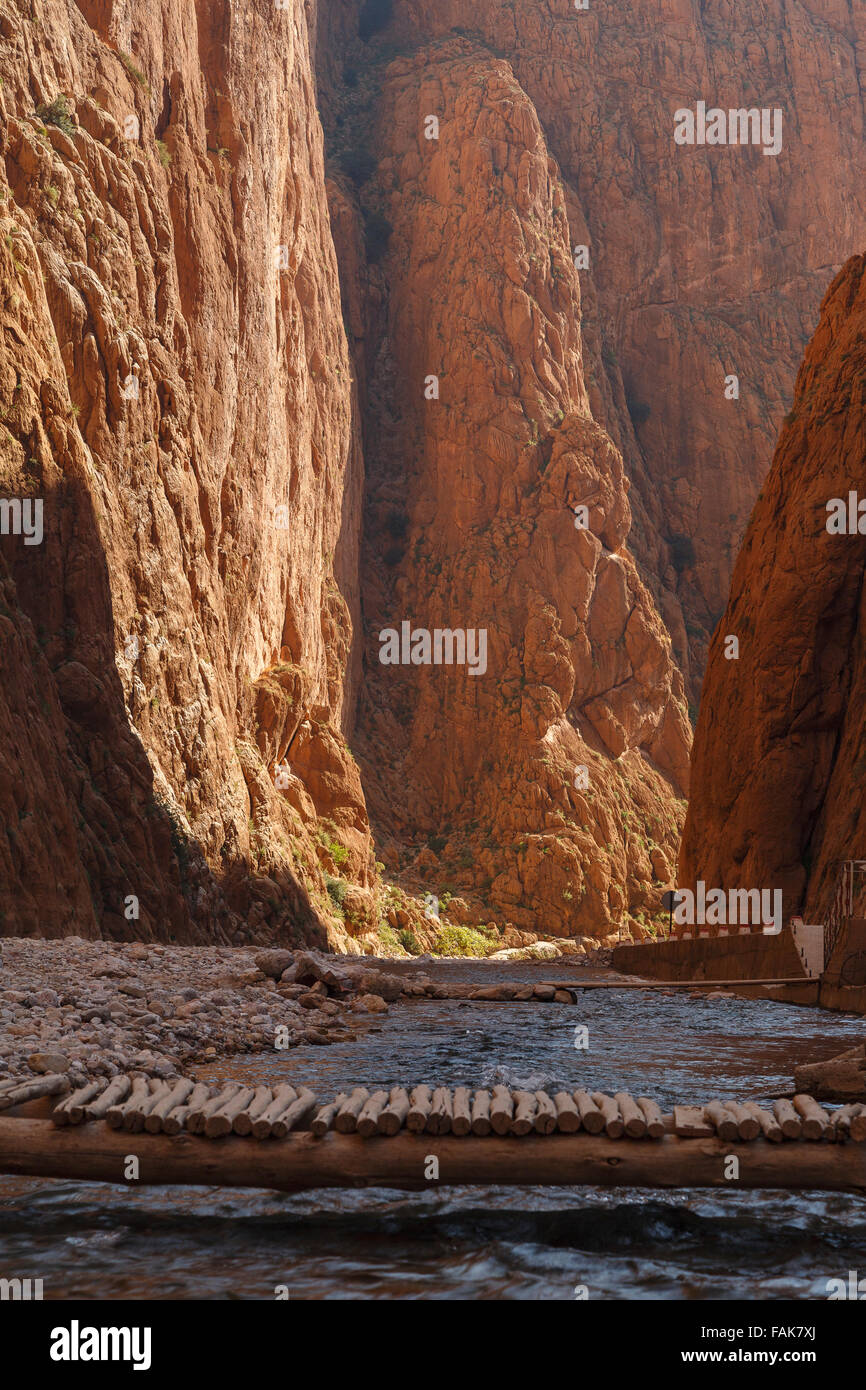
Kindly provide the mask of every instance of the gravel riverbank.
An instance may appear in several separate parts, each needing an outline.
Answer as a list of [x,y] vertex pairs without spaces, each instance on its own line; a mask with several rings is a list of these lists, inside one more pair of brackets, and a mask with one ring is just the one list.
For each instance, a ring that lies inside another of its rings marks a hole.
[[171,1078],[193,1062],[208,1062],[219,1056],[350,1040],[357,1016],[384,1012],[400,998],[445,997],[552,1000],[554,992],[544,979],[585,965],[567,957],[555,962],[360,958],[242,947],[189,947],[70,939],[7,938],[0,941],[0,1080],[42,1072],[68,1071],[72,1084],[83,1084],[90,1077],[134,1070],[156,1077]]

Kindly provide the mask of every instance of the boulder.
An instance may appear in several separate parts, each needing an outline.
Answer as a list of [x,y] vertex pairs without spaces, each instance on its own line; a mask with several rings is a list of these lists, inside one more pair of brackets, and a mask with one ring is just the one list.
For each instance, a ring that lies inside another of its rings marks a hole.
[[473,990],[470,998],[477,1000],[484,1000],[501,1002],[513,1000],[517,987],[512,984],[503,983]]
[[257,953],[254,959],[255,965],[264,975],[276,981],[280,979],[284,972],[293,965],[295,957],[293,952],[282,949],[271,949]]
[[560,957],[563,953],[558,947],[551,942],[540,941],[528,946],[507,948],[493,953],[488,959],[497,961],[542,960],[552,960]]
[[378,995],[389,1002],[393,1002],[400,998],[403,992],[403,981],[401,977],[374,970],[365,970],[358,975],[355,987],[359,993],[369,993]]
[[388,1007],[387,1003],[381,996],[369,993],[358,996],[353,1003],[353,1008],[358,1012],[381,1013],[386,1012]]
[[294,978],[297,983],[311,985],[321,980],[331,991],[348,992],[357,988],[358,965],[337,965],[332,958],[315,951],[301,951],[294,958]]
[[68,1071],[71,1064],[69,1059],[64,1054],[57,1052],[37,1052],[27,1057],[27,1063],[32,1071],[42,1074],[62,1073]]

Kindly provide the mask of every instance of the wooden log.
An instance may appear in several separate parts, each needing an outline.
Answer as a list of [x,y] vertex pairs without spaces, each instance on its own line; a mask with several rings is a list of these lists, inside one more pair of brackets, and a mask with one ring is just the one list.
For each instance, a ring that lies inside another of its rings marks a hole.
[[324,1136],[333,1126],[337,1115],[342,1105],[349,1097],[347,1093],[340,1093],[330,1104],[321,1108],[312,1120],[310,1128],[313,1134],[318,1137]]
[[535,1132],[544,1135],[553,1133],[557,1127],[557,1112],[552,1098],[546,1093],[542,1091],[536,1091],[535,1096],[537,1108],[533,1124]]
[[131,1095],[130,1101],[124,1109],[122,1128],[125,1132],[138,1133],[142,1131],[144,1127],[145,1111],[153,1101],[155,1088],[158,1083],[149,1076],[146,1080],[146,1089],[138,1094],[137,1100],[133,1104]]
[[378,1132],[378,1119],[382,1111],[388,1103],[389,1093],[383,1089],[372,1093],[368,1098],[359,1114],[356,1126],[357,1132],[367,1139]]
[[426,1127],[428,1133],[439,1135],[450,1133],[453,1114],[453,1105],[450,1088],[439,1087],[434,1091]]
[[605,1117],[588,1092],[580,1088],[573,1093],[573,1098],[584,1130],[591,1134],[599,1134],[605,1127]]
[[234,1081],[227,1083],[207,1100],[198,1110],[190,1115],[186,1127],[189,1132],[204,1134],[208,1119],[229,1102],[243,1088],[242,1083]]
[[383,1135],[392,1136],[399,1132],[407,1118],[410,1106],[409,1096],[406,1089],[398,1086],[391,1089],[388,1102],[379,1115],[377,1125],[378,1132]]
[[309,1088],[301,1087],[295,1100],[288,1106],[271,1122],[271,1136],[278,1139],[284,1139],[290,1131],[305,1128],[307,1122],[313,1114],[317,1106],[317,1100],[315,1095]]
[[643,1114],[647,1124],[647,1136],[654,1141],[662,1138],[665,1132],[665,1126],[660,1108],[655,1101],[644,1097],[637,1098],[637,1104]]
[[581,1128],[580,1116],[572,1096],[568,1092],[560,1091],[555,1094],[553,1098],[557,1117],[557,1127],[561,1133],[575,1133]]
[[164,1121],[169,1111],[185,1102],[194,1090],[194,1081],[182,1077],[172,1085],[164,1096],[159,1099],[150,1111],[145,1120],[145,1130],[149,1133],[158,1133],[162,1130]]
[[471,1113],[473,1135],[481,1137],[489,1135],[491,1131],[490,1110],[491,1097],[488,1090],[477,1089],[474,1094]]
[[512,1093],[513,1109],[513,1117],[510,1124],[510,1134],[518,1136],[523,1136],[532,1132],[534,1119],[537,1108],[537,1101],[534,1092],[518,1090]]
[[131,1087],[125,1098],[111,1106],[106,1112],[105,1118],[109,1126],[114,1129],[123,1128],[126,1109],[135,1107],[150,1095],[148,1077],[137,1076],[132,1079]]
[[186,1125],[191,1114],[196,1113],[206,1102],[210,1095],[210,1087],[204,1083],[196,1083],[186,1102],[168,1111],[162,1122],[162,1133],[171,1136],[178,1134]]
[[733,1117],[737,1125],[737,1136],[740,1141],[750,1142],[757,1138],[761,1132],[761,1124],[758,1118],[754,1115],[744,1106],[736,1102],[729,1101],[725,1103],[725,1107]]
[[715,1136],[715,1126],[705,1118],[704,1107],[696,1106],[675,1105],[673,1110],[675,1132],[677,1136],[684,1139],[701,1138]]
[[425,1129],[431,1105],[432,1095],[430,1088],[425,1085],[419,1085],[412,1089],[410,1096],[410,1107],[406,1121],[406,1126],[409,1131],[419,1133]]
[[189,1113],[186,1119],[186,1132],[194,1134],[199,1134],[203,1133],[208,1116],[230,1099],[240,1087],[240,1083],[232,1082],[208,1091],[206,1099]]
[[625,1134],[631,1139],[642,1139],[646,1136],[648,1127],[646,1117],[634,1099],[628,1093],[619,1092],[615,1094],[614,1099],[625,1127]]
[[[332,1132],[319,1139],[306,1132],[293,1135],[291,1142],[255,1145],[231,1135],[217,1145],[185,1136],[148,1135],[136,1148],[140,1163],[137,1187],[192,1184],[208,1186],[257,1187],[293,1192],[330,1188],[376,1187],[430,1192],[423,1166],[430,1139],[404,1131],[383,1145]],[[723,1161],[730,1149],[714,1135],[694,1143],[669,1134],[656,1143],[624,1143],[582,1133],[552,1138],[530,1135],[519,1142],[491,1135],[480,1141],[443,1135],[436,1145],[442,1186],[561,1186],[565,1180],[572,1187],[730,1189]],[[129,1151],[129,1136],[102,1126],[54,1127],[49,1119],[0,1118],[0,1173],[21,1176],[109,1182],[125,1188],[123,1161]],[[737,1188],[839,1191],[866,1194],[866,1165],[859,1145],[811,1143],[778,1145],[759,1140],[750,1145],[748,1163],[742,1163]]]
[[47,1096],[64,1094],[70,1090],[70,1083],[68,1078],[63,1072],[39,1077],[18,1083],[0,1095],[0,1111],[19,1105],[31,1100]]
[[782,1142],[784,1137],[782,1128],[774,1114],[763,1109],[754,1102],[745,1102],[742,1108],[756,1120],[765,1138],[771,1142],[776,1143]]
[[254,1120],[264,1112],[272,1102],[274,1098],[272,1089],[268,1086],[264,1085],[255,1088],[253,1097],[247,1106],[234,1116],[231,1128],[236,1135],[247,1136],[251,1134]]
[[788,1099],[778,1099],[773,1104],[773,1113],[782,1130],[784,1137],[790,1140],[800,1139],[802,1135],[802,1119]]
[[70,1124],[78,1124],[82,1121],[86,1104],[100,1094],[106,1086],[105,1078],[101,1078],[78,1089],[66,1098],[53,1110],[51,1118],[54,1125],[60,1127]]
[[496,1134],[501,1136],[509,1133],[514,1114],[513,1098],[509,1089],[501,1084],[493,1087],[490,1108],[490,1120],[492,1129]]
[[816,1102],[812,1096],[804,1094],[796,1094],[793,1100],[793,1107],[803,1119],[803,1138],[810,1141],[816,1141],[824,1139],[830,1127],[830,1118],[826,1111]]
[[147,1093],[141,1097],[136,1105],[131,1105],[126,1108],[123,1119],[123,1129],[128,1132],[139,1133],[144,1130],[146,1119],[155,1104],[170,1092],[171,1087],[161,1080],[149,1079]]
[[294,1087],[288,1084],[282,1084],[276,1087],[273,1101],[252,1121],[252,1135],[256,1140],[261,1141],[271,1136],[273,1125],[283,1113],[298,1097],[298,1093]]
[[619,1111],[619,1107],[614,1099],[601,1092],[595,1092],[590,1096],[593,1102],[601,1112],[604,1118],[604,1128],[608,1138],[617,1140],[623,1136],[625,1126]]
[[831,1117],[835,1138],[840,1141],[847,1141],[850,1137],[851,1119],[859,1112],[860,1106],[855,1103],[849,1103],[836,1110]]
[[471,1113],[471,1090],[466,1087],[459,1087],[454,1090],[453,1103],[453,1111],[451,1127],[451,1132],[459,1137],[468,1135],[471,1131],[472,1124]]
[[704,1116],[708,1123],[712,1124],[719,1138],[726,1142],[736,1141],[739,1135],[737,1120],[723,1102],[711,1101],[703,1107]]
[[254,1088],[246,1087],[241,1087],[225,1104],[210,1114],[206,1119],[204,1129],[205,1137],[212,1139],[222,1137],[232,1132],[233,1124],[235,1117],[248,1106],[255,1094]]
[[91,1121],[104,1118],[110,1108],[124,1100],[129,1093],[132,1085],[131,1079],[128,1075],[122,1074],[112,1079],[103,1093],[86,1107],[86,1120]]

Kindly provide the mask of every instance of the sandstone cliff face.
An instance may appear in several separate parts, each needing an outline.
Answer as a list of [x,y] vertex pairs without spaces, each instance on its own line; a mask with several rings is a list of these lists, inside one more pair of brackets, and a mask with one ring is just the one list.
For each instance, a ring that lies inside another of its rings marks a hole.
[[[460,33],[465,49],[504,58],[535,111],[562,178],[572,246],[589,246],[589,269],[581,272],[585,377],[591,411],[623,454],[632,488],[632,549],[657,599],[695,707],[711,633],[725,605],[733,562],[790,400],[794,378],[829,280],[866,238],[866,186],[862,177],[866,43],[861,6],[846,0],[738,0],[591,0],[583,13],[568,0],[519,5],[507,0],[397,0],[391,25],[366,50],[386,42],[415,48]],[[779,108],[783,114],[781,154],[768,158],[760,148],[675,146],[673,112],[701,100],[720,107]],[[725,399],[725,377],[739,376],[740,400]],[[436,111],[436,89],[419,83],[427,110]],[[357,47],[347,58],[364,75]]]
[[[847,513],[850,492],[862,494],[866,469],[866,256],[849,261],[826,293],[819,324],[798,376],[793,409],[785,423],[768,478],[756,504],[735,570],[728,606],[712,644],[694,752],[692,793],[682,849],[679,884],[687,888],[698,878],[715,887],[757,887],[782,889],[785,917],[801,910],[810,921],[823,921],[840,860],[862,857],[866,830],[864,799],[863,711],[866,706],[866,615],[864,608],[865,541],[860,533],[828,532],[828,501],[840,499]],[[728,636],[739,638],[739,660],[724,658]]]
[[[627,915],[653,912],[675,856],[691,740],[680,673],[673,664],[668,636],[626,546],[631,517],[621,456],[591,413],[585,386],[578,275],[571,256],[565,189],[532,104],[507,63],[457,41],[425,47],[377,72],[377,115],[366,136],[379,153],[375,179],[362,179],[367,251],[371,228],[379,230],[357,333],[366,412],[367,500],[362,568],[366,645],[357,745],[382,858],[421,891],[461,891],[482,915],[557,934],[604,931]],[[484,665],[384,664],[388,632],[403,625],[485,635]],[[345,187],[337,199],[338,251],[344,265],[355,255]],[[357,137],[357,110],[349,101],[333,126]],[[344,141],[340,162],[353,173],[360,166],[359,146]],[[439,138],[426,138],[425,118],[437,114]],[[584,530],[574,525],[578,506],[586,507]]]
[[2,538],[0,848],[4,932],[225,937],[325,931],[330,907],[321,873],[341,863],[361,890],[372,880],[371,843],[359,773],[346,745],[357,673],[358,547],[362,468],[328,212],[304,4],[245,6],[176,1],[134,8],[100,0],[32,5],[5,0],[0,9],[0,470],[0,496],[43,499],[44,541]]

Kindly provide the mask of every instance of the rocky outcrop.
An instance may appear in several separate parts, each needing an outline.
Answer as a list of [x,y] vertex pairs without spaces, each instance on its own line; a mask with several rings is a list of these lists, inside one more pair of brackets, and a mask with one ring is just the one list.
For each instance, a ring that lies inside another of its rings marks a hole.
[[[565,190],[532,104],[506,63],[457,40],[393,60],[384,73],[370,142],[380,153],[375,180],[362,179],[369,279],[359,355],[364,390],[367,499],[362,567],[366,663],[356,744],[382,859],[419,888],[440,896],[456,884],[496,919],[557,935],[605,929],[625,913],[653,912],[675,856],[691,739],[681,681],[663,624],[626,546],[631,516],[621,455],[591,415],[585,384],[578,275],[571,256]],[[465,632],[466,658],[424,652],[425,634]],[[344,143],[340,163],[352,173],[361,165],[359,146]],[[428,139],[428,113],[438,113],[438,135]]]
[[[826,293],[819,325],[798,375],[793,410],[785,422],[768,478],[756,504],[735,570],[728,607],[713,639],[694,751],[692,791],[682,850],[679,882],[686,888],[700,878],[713,886],[782,889],[785,917],[801,911],[810,921],[823,921],[840,860],[863,857],[866,834],[863,787],[866,764],[862,749],[866,685],[866,620],[863,608],[866,543],[858,531],[857,498],[866,477],[866,256],[850,260]],[[853,494],[854,530],[848,531],[849,500]]]
[[358,546],[362,468],[329,218],[304,5],[259,5],[242,25],[231,4],[195,5],[175,0],[133,11],[104,0],[0,7],[0,383],[2,496],[42,501],[43,543],[2,538],[0,738],[2,932],[239,939],[292,932],[341,938],[322,874],[340,865],[362,891],[374,874],[363,790],[347,744],[357,672]]

